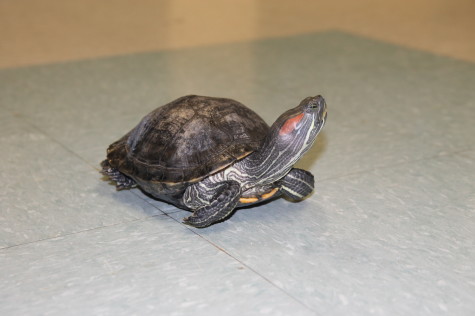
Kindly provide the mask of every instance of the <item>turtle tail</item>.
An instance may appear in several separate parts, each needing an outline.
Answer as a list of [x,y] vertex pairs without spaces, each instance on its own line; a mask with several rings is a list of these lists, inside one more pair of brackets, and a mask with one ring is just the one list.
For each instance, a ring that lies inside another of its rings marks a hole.
[[137,183],[131,178],[122,173],[117,169],[111,166],[108,160],[107,159],[103,161],[102,160],[101,165],[102,169],[101,172],[103,175],[108,176],[111,180],[115,182],[117,190],[128,189],[134,187]]

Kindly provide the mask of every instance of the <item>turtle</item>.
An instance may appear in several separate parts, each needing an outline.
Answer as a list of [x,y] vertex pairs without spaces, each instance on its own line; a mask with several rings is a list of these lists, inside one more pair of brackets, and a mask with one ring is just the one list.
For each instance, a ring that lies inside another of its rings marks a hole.
[[129,132],[108,147],[106,159],[101,162],[102,173],[115,183],[118,190],[138,187],[153,197],[192,212],[190,216],[184,218],[183,223],[200,229],[227,219],[235,208],[251,205],[283,196],[294,201],[302,201],[314,190],[314,176],[308,171],[293,166],[310,149],[327,119],[327,106],[324,98],[320,95],[305,98],[295,107],[284,112],[270,127],[260,116],[240,102],[227,98],[188,95],[177,99],[156,109],[147,115]]

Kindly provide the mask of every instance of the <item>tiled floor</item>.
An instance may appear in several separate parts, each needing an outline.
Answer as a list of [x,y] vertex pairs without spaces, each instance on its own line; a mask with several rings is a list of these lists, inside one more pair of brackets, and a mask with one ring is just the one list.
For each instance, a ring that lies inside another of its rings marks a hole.
[[[0,169],[3,188],[0,192],[0,315],[367,315],[473,315],[475,311],[475,139],[475,65],[335,31],[304,35],[30,67],[0,70]],[[97,171],[108,145],[131,128],[150,110],[175,98],[190,93],[230,97],[247,104],[271,123],[279,114],[308,95],[323,94],[328,102],[328,123],[314,147],[299,164],[317,175],[315,194],[299,204],[282,200],[237,211],[229,220],[205,229],[192,229],[180,223],[188,213],[149,198],[137,190],[117,192]]]

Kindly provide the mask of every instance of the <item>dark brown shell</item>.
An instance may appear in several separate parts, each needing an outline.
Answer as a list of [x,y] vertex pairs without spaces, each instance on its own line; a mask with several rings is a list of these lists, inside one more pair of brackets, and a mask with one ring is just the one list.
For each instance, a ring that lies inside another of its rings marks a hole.
[[185,96],[156,109],[146,116],[142,120],[134,129],[109,147],[108,152],[108,159],[111,165],[132,178],[148,181],[169,182],[173,183],[197,181],[211,174],[228,166],[237,160],[246,156],[258,148],[269,129],[268,125],[254,112],[238,102],[230,99],[198,96]]

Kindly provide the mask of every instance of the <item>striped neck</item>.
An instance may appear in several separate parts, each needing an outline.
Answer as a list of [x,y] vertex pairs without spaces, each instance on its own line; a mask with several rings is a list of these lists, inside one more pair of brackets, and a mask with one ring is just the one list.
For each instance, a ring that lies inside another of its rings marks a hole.
[[324,99],[320,96],[307,98],[296,107],[282,114],[272,126],[260,149],[250,155],[235,165],[236,171],[245,176],[250,184],[261,185],[272,183],[282,178],[291,170],[294,165],[312,146],[318,134],[324,125],[326,118],[326,105]]

